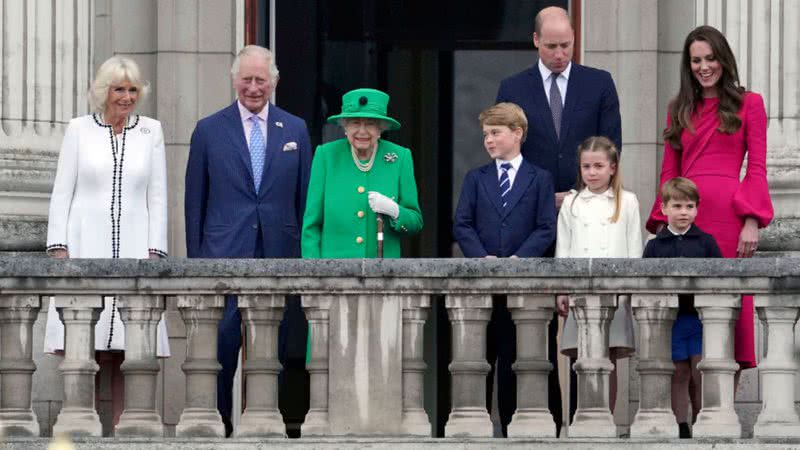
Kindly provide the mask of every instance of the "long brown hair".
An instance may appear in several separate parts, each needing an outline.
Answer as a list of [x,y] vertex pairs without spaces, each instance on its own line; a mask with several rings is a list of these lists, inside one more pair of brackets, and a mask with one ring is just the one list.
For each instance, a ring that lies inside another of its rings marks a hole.
[[[623,188],[622,180],[621,167],[619,163],[619,153],[614,144],[611,140],[603,136],[594,136],[588,138],[582,142],[578,149],[578,163],[576,187],[579,194],[586,186],[581,176],[580,157],[585,152],[601,151],[605,153],[609,162],[615,169],[614,173],[611,177],[610,182],[610,186],[613,191],[615,199],[615,207],[614,214],[609,219],[611,223],[616,223],[620,217],[621,211],[621,200]],[[570,213],[575,203],[574,200],[570,207]]]
[[688,34],[683,47],[680,72],[680,88],[676,97],[670,102],[669,111],[671,118],[671,124],[664,130],[663,137],[675,150],[682,151],[680,139],[683,130],[687,129],[694,132],[691,122],[691,116],[698,101],[702,100],[703,96],[702,87],[692,73],[689,48],[695,41],[702,41],[708,43],[716,60],[720,63],[722,70],[720,78],[717,84],[717,91],[719,99],[718,114],[720,122],[719,130],[724,133],[732,134],[739,130],[742,124],[741,120],[737,114],[743,102],[744,88],[739,85],[739,80],[736,60],[724,35],[714,27],[704,25],[696,28]]

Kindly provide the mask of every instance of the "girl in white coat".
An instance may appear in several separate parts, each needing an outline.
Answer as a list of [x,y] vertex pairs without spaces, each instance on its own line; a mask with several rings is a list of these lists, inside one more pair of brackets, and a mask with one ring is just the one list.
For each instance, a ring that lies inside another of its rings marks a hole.
[[[96,112],[71,120],[65,132],[59,158],[49,210],[47,252],[52,258],[158,258],[167,256],[167,195],[164,139],[160,121],[134,114],[136,103],[146,95],[147,84],[142,81],[138,67],[131,59],[115,56],[101,64],[88,96]],[[95,329],[95,347],[101,367],[109,366],[112,371],[112,407],[114,411],[113,423],[116,424],[121,413],[124,393],[120,368],[125,342],[124,328],[113,297],[107,297]],[[64,348],[64,327],[51,300],[48,313],[45,340],[45,352],[58,352]],[[158,356],[169,356],[167,330],[162,317],[158,327]]]
[[[623,190],[619,162],[619,154],[613,143],[605,137],[590,137],[579,146],[579,162],[577,188],[566,196],[559,212],[557,230],[556,258],[640,258],[642,254],[642,239],[638,200],[634,193]],[[633,322],[629,297],[621,295],[618,299],[618,305],[610,326],[609,344],[611,361],[615,366],[610,378],[610,406],[614,411],[617,383],[616,377],[616,360],[630,356],[634,351]],[[558,295],[557,308],[560,315],[567,317],[561,339],[561,352],[573,358],[577,356],[577,324],[569,311],[567,295]]]

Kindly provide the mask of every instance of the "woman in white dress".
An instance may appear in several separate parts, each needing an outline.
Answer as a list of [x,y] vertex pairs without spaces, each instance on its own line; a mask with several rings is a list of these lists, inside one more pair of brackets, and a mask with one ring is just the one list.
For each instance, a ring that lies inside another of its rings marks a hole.
[[[89,99],[96,112],[71,120],[66,130],[60,152],[49,212],[47,254],[54,258],[161,258],[167,256],[167,190],[164,140],[160,121],[134,114],[137,103],[143,99],[148,89],[135,62],[125,57],[113,56],[100,66],[89,93]],[[122,410],[122,378],[119,366],[123,359],[121,351],[125,349],[124,327],[117,310],[115,297],[107,297],[95,330],[95,346],[98,360],[113,367],[112,382],[114,421],[115,425]],[[64,349],[64,327],[51,300],[48,314],[44,351],[53,353]],[[158,356],[169,356],[168,336],[163,317],[158,326]]]

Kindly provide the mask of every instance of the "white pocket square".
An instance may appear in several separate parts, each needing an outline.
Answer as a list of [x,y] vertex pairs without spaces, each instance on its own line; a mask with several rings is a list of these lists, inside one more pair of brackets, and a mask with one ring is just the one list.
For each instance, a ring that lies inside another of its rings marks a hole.
[[283,146],[283,150],[284,152],[289,151],[293,151],[297,150],[297,143],[293,141],[287,143]]

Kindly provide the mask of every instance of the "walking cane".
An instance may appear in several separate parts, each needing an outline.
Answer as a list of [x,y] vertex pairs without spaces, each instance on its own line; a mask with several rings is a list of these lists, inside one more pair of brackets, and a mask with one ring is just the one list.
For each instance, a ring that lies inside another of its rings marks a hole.
[[377,258],[383,258],[383,247],[384,235],[383,230],[384,232],[384,222],[381,214],[376,214],[377,232]]

